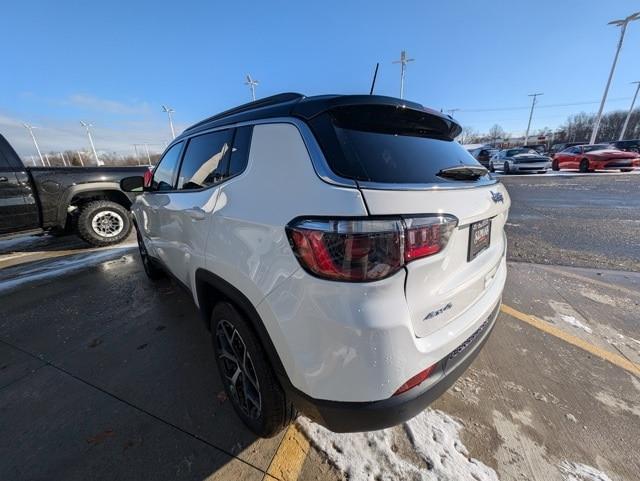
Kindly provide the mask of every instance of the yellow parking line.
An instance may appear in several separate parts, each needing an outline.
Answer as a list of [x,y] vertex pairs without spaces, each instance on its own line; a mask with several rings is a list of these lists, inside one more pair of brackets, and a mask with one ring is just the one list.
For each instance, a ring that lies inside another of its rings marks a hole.
[[[267,470],[267,474],[283,481],[293,481],[297,480],[300,474],[305,460],[310,448],[308,440],[300,431],[294,423],[286,431],[284,437]],[[269,479],[266,475],[263,479]]]
[[540,320],[534,316],[523,313],[507,305],[502,304],[501,310],[505,313],[538,329],[554,336],[570,344],[580,348],[633,374],[640,377],[640,366],[622,356],[610,352],[564,331],[547,322]]

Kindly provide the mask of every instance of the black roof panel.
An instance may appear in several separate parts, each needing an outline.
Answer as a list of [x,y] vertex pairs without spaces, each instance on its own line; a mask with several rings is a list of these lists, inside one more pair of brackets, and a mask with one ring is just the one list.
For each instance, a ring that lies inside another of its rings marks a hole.
[[460,126],[452,117],[431,109],[425,108],[420,104],[392,97],[373,95],[323,95],[307,97],[298,93],[282,93],[241,105],[210,117],[187,128],[178,138],[189,135],[197,132],[240,122],[270,118],[292,116],[308,120],[326,111],[339,107],[362,105],[385,105],[421,111],[442,119],[447,122],[452,139],[460,132]]

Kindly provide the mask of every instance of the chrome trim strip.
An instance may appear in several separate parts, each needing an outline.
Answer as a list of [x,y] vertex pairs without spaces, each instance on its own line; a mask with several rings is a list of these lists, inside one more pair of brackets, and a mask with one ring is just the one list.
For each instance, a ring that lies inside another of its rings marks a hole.
[[486,180],[478,181],[472,184],[461,181],[455,181],[459,183],[453,184],[428,183],[422,184],[404,184],[382,183],[363,181],[357,181],[359,189],[381,190],[415,191],[421,191],[456,190],[481,188],[495,185],[499,183],[499,180],[492,177]]

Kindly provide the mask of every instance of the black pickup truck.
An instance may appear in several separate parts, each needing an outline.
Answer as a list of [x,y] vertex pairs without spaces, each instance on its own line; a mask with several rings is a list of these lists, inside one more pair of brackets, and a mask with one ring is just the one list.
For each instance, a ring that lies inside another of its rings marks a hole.
[[121,191],[119,181],[125,177],[144,174],[148,167],[93,167],[89,168],[71,167],[48,168],[44,167],[25,167],[18,155],[4,137],[0,134],[0,238],[25,233],[48,231],[52,233],[74,232],[85,241],[95,246],[104,246],[118,243],[127,237],[131,230],[130,207],[135,195]]

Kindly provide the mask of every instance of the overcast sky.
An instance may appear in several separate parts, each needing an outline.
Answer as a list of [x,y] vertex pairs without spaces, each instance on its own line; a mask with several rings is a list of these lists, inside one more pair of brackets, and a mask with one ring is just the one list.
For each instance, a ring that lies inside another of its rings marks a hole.
[[[437,109],[462,109],[454,115],[464,124],[485,132],[496,122],[513,135],[522,133],[526,127],[530,92],[542,92],[532,129],[557,126],[571,113],[596,111],[616,47],[618,29],[606,23],[640,9],[640,4],[629,0],[458,1],[454,2],[417,1],[227,2],[195,1],[172,2],[138,1],[81,2],[32,0],[28,2],[9,1],[3,4],[0,89],[0,130],[24,156],[35,153],[22,121],[39,126],[35,132],[45,152],[89,147],[79,120],[92,122],[97,149],[132,153],[134,143],[150,142],[157,151],[171,138],[168,123],[159,106],[165,102],[174,108],[178,130],[206,116],[249,100],[249,89],[242,83],[247,72],[259,80],[258,97],[291,90],[307,94],[338,93],[368,93],[375,62],[381,62],[376,93],[398,96],[400,68],[392,63],[404,48],[415,61],[408,65],[405,97]],[[627,109],[633,92],[630,82],[639,79],[640,22],[630,25],[606,109]]]

